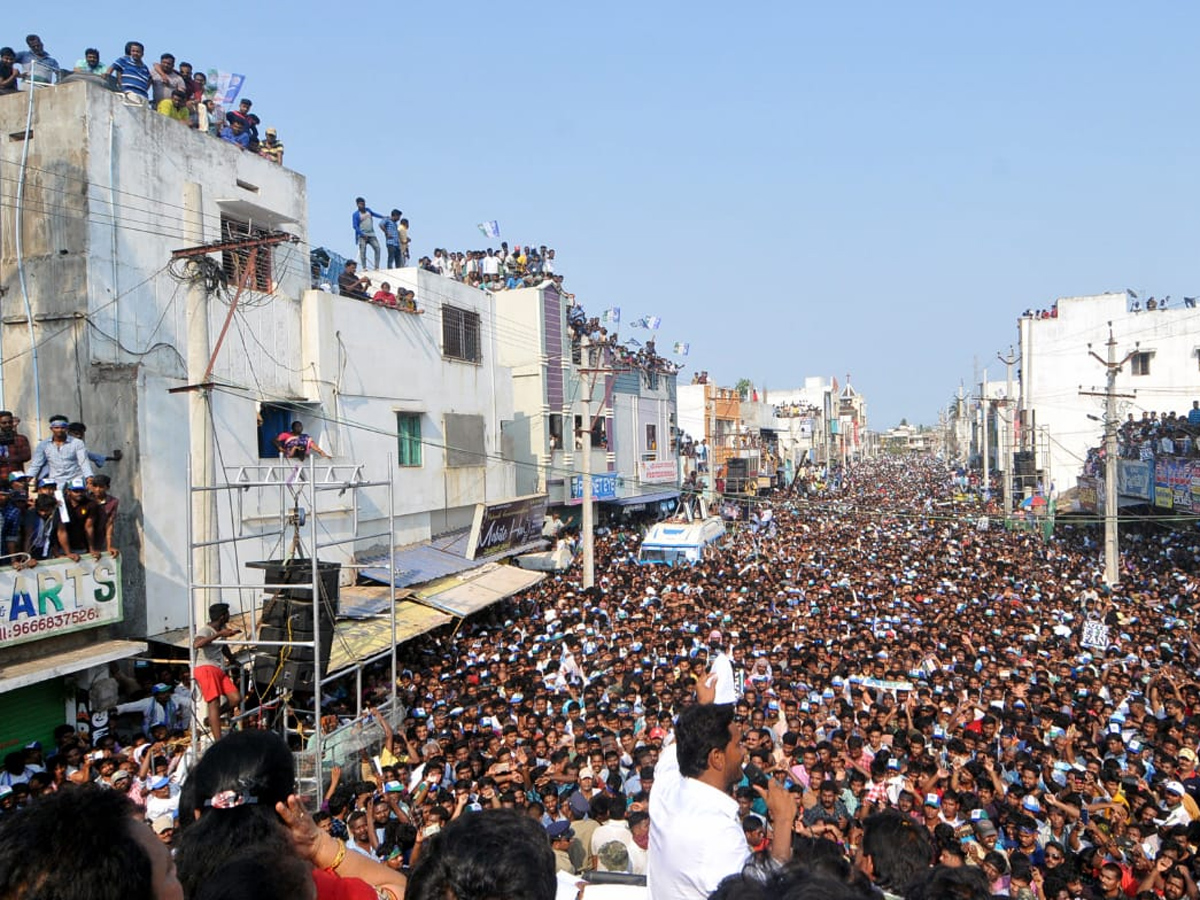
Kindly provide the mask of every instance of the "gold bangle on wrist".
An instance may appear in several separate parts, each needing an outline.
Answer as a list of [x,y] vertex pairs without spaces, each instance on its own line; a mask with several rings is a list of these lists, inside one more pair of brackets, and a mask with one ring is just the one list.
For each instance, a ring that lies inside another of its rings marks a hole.
[[345,858],[347,850],[345,841],[337,838],[338,849],[333,861],[330,865],[325,868],[325,871],[332,873],[342,864]]

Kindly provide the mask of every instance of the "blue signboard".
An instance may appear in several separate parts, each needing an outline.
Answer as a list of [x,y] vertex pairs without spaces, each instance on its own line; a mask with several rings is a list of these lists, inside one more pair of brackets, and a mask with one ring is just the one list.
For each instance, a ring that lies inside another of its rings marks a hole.
[[[617,488],[618,474],[614,473],[592,474],[592,500],[604,500],[615,499],[617,495]],[[571,481],[571,500],[581,500],[583,495],[583,475],[575,475]]]
[[1148,461],[1140,461],[1120,460],[1117,469],[1118,492],[1124,496],[1145,499],[1152,499],[1154,483],[1152,464]]

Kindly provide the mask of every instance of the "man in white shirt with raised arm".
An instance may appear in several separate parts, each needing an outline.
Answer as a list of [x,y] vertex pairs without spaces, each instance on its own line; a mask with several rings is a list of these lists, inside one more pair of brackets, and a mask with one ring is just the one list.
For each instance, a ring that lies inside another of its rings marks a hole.
[[[742,777],[742,725],[734,721],[733,705],[713,703],[717,678],[710,674],[697,688],[697,704],[684,709],[656,767],[654,787],[649,799],[651,824],[647,873],[650,900],[705,900],[725,877],[740,873],[752,856],[739,819],[737,803],[729,792]],[[767,788],[754,787],[767,803],[774,830],[770,851],[772,858],[781,865],[791,859],[793,830],[797,810],[796,799],[773,778]]]
[[737,699],[736,685],[733,669],[732,661],[725,648],[725,643],[722,633],[718,630],[711,630],[709,637],[709,648],[712,655],[709,668],[710,673],[716,677],[714,702],[718,704],[734,704]]

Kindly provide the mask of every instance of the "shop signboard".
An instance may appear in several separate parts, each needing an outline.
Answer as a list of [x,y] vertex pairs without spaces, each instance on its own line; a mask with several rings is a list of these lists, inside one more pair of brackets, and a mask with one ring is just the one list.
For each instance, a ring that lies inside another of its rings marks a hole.
[[123,617],[120,559],[106,555],[96,560],[85,554],[78,563],[66,558],[39,561],[33,568],[0,567],[0,648],[120,622]]
[[[615,499],[617,495],[617,482],[619,477],[618,473],[591,474],[592,490],[592,499],[598,501]],[[571,481],[571,500],[580,501],[583,496],[583,475],[575,475]]]
[[1152,499],[1153,477],[1153,471],[1151,463],[1147,461],[1120,460],[1118,464],[1118,493],[1123,496],[1149,500]]
[[521,497],[499,503],[477,505],[467,547],[467,559],[491,558],[519,548],[537,540],[541,537],[545,517],[546,495],[540,494]]
[[677,483],[677,462],[673,459],[662,460],[642,461],[638,463],[640,482],[644,484]]

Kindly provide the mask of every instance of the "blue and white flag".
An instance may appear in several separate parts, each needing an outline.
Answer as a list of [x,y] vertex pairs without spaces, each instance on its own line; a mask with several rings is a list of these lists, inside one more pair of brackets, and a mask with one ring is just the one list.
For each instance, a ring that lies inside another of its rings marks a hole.
[[477,226],[486,237],[493,238],[497,238],[501,235],[497,219],[479,223]]
[[621,312],[620,307],[613,307],[602,312],[601,318],[601,322],[605,324],[620,324]]
[[644,316],[631,323],[631,327],[644,328],[655,330],[661,325],[661,318],[657,316]]
[[209,69],[206,76],[206,88],[205,93],[206,99],[212,99],[219,105],[223,107],[231,107],[238,96],[244,84],[245,76],[240,74],[224,72],[214,69]]
[[676,342],[674,345],[674,353],[683,356],[689,356],[690,344],[685,342]]

